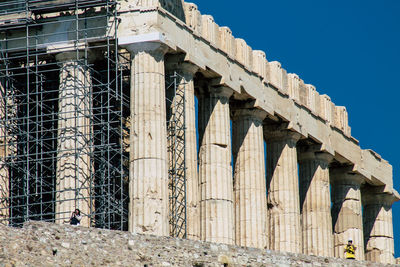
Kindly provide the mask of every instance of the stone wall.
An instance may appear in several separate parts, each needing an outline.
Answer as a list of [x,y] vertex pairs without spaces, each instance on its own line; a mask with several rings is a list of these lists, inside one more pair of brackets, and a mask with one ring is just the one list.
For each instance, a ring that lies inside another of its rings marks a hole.
[[267,250],[263,250],[196,241],[192,241],[166,237],[158,237],[147,235],[135,235],[128,232],[114,231],[39,222],[27,222],[23,229],[6,227],[0,224],[0,267],[25,266],[156,266],[282,266],[385,266],[368,262],[362,262],[322,257],[307,256],[301,254],[283,253]]

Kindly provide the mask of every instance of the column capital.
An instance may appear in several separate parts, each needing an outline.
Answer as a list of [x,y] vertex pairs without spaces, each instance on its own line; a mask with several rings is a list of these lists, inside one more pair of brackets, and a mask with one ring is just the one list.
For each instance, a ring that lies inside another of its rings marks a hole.
[[94,62],[98,57],[99,59],[99,53],[95,51],[91,50],[88,50],[87,52],[80,50],[76,51],[70,50],[69,51],[65,51],[59,52],[55,55],[55,58],[57,62],[64,62],[80,60],[85,58],[86,57],[89,62]]
[[199,67],[191,63],[187,62],[182,62],[176,66],[178,71],[182,72],[183,75],[189,75],[194,76],[199,69]]
[[228,98],[228,99],[232,96],[234,91],[230,87],[224,86],[219,86],[217,87],[210,87],[209,90],[211,96],[224,97]]
[[168,50],[168,46],[160,42],[143,42],[141,43],[136,43],[125,45],[124,46],[131,54],[131,58],[132,58],[137,54],[141,52],[145,52],[150,54],[157,58],[158,57],[163,57]]
[[329,166],[329,164],[333,159],[333,155],[325,151],[321,150],[321,145],[317,144],[313,144],[311,145],[303,145],[299,146],[297,151],[298,153],[298,161],[301,162],[313,160],[314,161],[319,161],[322,165]]
[[363,205],[377,205],[390,206],[399,199],[393,194],[387,193],[381,193],[375,192],[378,190],[374,190],[364,189],[362,192],[362,199]]
[[195,73],[199,70],[198,66],[192,63],[185,61],[184,56],[185,55],[174,55],[172,56],[168,56],[165,62],[166,68],[167,70],[172,71],[176,70],[185,76],[187,75],[194,76]]
[[291,142],[292,142],[294,146],[301,137],[301,134],[287,129],[285,122],[284,124],[276,125],[268,125],[264,126],[264,136],[267,141],[271,142],[278,141],[287,140]]
[[233,120],[236,120],[246,118],[251,118],[260,122],[261,122],[266,118],[267,114],[268,113],[264,111],[256,108],[238,108],[233,111]]
[[59,62],[69,61],[78,60],[84,58],[84,52],[82,51],[77,52],[75,51],[64,51],[66,52],[61,52],[56,54],[55,57],[56,61]]
[[330,179],[332,183],[334,183],[352,185],[359,187],[365,182],[365,178],[363,175],[356,173],[352,171],[352,167],[338,167],[334,168],[330,168]]

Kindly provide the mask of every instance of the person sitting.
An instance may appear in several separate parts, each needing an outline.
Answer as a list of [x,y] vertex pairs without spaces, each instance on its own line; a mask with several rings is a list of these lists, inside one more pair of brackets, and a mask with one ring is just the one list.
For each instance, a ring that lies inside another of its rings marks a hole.
[[70,224],[73,225],[80,225],[80,220],[81,222],[82,217],[80,213],[80,210],[79,209],[75,209],[75,210],[72,214],[70,218]]
[[350,239],[349,239],[347,244],[344,250],[345,254],[345,258],[348,259],[356,260],[355,259],[355,252],[357,248],[352,244],[352,240]]

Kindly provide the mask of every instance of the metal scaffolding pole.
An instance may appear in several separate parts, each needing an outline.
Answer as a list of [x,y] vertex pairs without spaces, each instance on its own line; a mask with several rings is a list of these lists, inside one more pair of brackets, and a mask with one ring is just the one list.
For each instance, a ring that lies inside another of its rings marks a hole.
[[186,164],[185,166],[186,152],[185,135],[186,131],[185,118],[185,92],[186,84],[177,82],[185,80],[176,72],[168,78],[166,89],[167,91],[167,113],[168,119],[167,123],[168,145],[169,167],[169,195],[170,214],[169,218],[170,224],[170,235],[175,237],[186,238],[187,234],[186,215],[187,217],[186,206]]

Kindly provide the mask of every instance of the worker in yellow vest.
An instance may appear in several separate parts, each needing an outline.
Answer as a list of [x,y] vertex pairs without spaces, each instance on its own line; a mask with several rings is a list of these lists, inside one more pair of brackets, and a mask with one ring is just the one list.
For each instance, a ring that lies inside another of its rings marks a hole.
[[350,239],[349,239],[347,244],[344,250],[345,254],[345,258],[347,259],[351,259],[355,260],[355,252],[357,248],[352,244],[352,240]]

